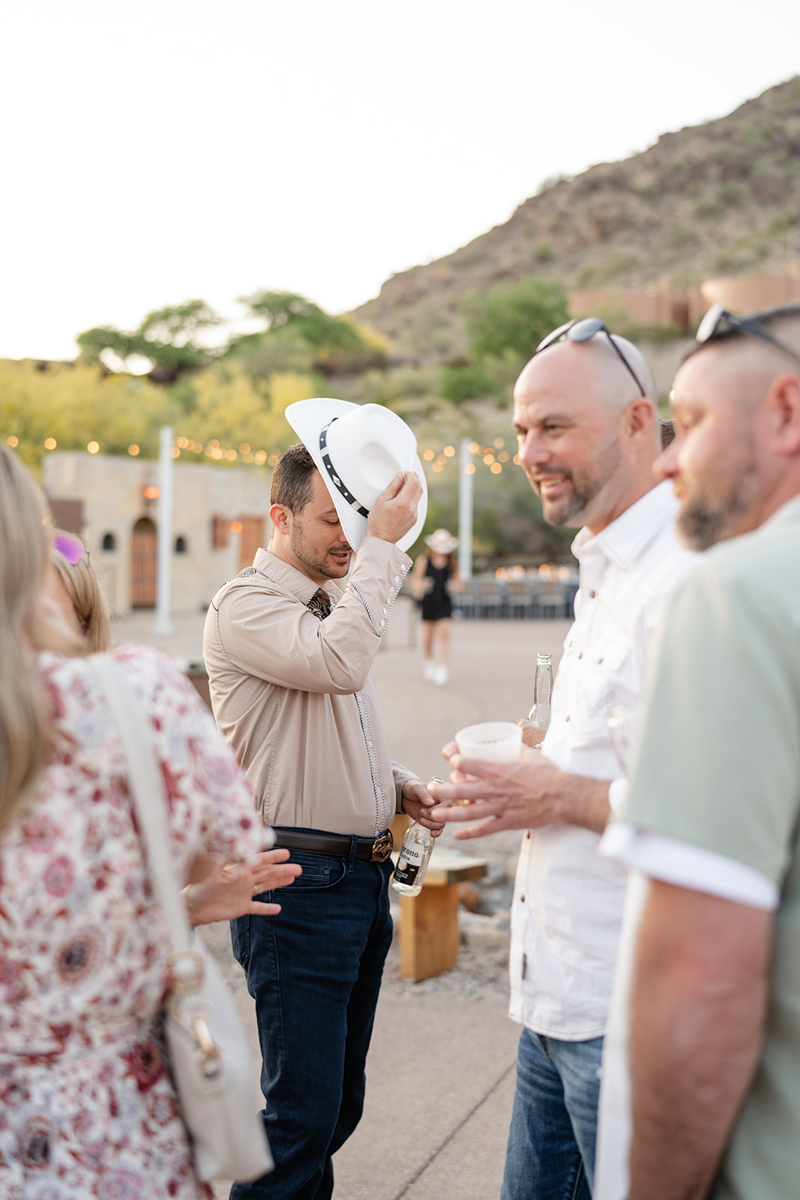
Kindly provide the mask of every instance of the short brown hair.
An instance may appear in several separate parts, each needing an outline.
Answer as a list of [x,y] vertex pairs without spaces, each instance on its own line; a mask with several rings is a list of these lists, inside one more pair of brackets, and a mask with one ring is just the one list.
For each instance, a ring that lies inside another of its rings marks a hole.
[[311,499],[313,473],[317,468],[309,452],[301,442],[287,449],[279,460],[273,471],[270,492],[270,503],[283,505],[295,514],[300,514]]

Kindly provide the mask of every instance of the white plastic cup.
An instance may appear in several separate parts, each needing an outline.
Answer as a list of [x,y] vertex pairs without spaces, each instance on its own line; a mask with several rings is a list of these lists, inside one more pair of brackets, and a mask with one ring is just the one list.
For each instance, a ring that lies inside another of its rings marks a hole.
[[459,751],[463,756],[495,761],[513,761],[520,758],[522,743],[522,728],[511,722],[487,722],[464,728],[454,735]]

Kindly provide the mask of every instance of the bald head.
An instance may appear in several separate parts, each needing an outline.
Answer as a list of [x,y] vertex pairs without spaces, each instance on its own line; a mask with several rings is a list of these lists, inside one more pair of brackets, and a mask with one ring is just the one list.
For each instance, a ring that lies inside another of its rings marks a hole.
[[592,401],[610,413],[617,413],[641,394],[634,380],[620,358],[621,354],[641,384],[646,396],[656,408],[658,399],[651,372],[642,354],[633,343],[618,335],[611,335],[619,353],[609,344],[609,337],[603,331],[586,342],[573,342],[566,340],[554,344],[532,358],[520,374],[514,391],[536,390],[539,379],[556,376],[565,390],[574,384],[591,394]]
[[650,372],[638,349],[624,339],[615,337],[615,343],[648,393],[644,396],[604,332],[585,342],[559,341],[533,357],[521,373],[514,390],[514,420],[520,446],[519,457],[534,490],[541,497],[545,519],[552,524],[587,525],[597,533],[653,486],[652,467],[659,451],[655,390]]
[[752,411],[762,402],[773,379],[783,372],[800,373],[800,305],[748,315],[744,320],[751,320],[785,345],[784,349],[755,334],[741,332],[693,347],[684,360],[684,364],[701,355],[714,363],[714,376],[730,402],[742,405]]
[[707,342],[692,352],[678,371],[671,397],[678,435],[659,460],[660,474],[672,479],[682,507],[678,525],[689,545],[702,550],[721,540],[753,530],[800,491],[800,308],[770,319],[771,314],[755,314],[755,319],[787,346],[783,350],[756,334],[744,333]]

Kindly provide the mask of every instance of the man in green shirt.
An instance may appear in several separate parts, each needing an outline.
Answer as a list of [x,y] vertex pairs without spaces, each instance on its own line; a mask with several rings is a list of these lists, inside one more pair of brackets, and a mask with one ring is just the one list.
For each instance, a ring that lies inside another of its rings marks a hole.
[[[698,330],[698,346],[679,368],[672,397],[678,436],[658,462],[682,503],[678,526],[689,546],[712,550],[676,588],[661,631],[647,716],[633,767],[628,801],[605,835],[603,850],[630,866],[641,889],[640,918],[631,927],[628,1045],[632,1122],[628,1181],[603,1170],[603,1115],[597,1200],[684,1200],[795,1200],[800,1194],[800,595],[800,305],[744,319],[713,309]],[[606,1063],[602,1089],[613,1088],[614,1061]]]

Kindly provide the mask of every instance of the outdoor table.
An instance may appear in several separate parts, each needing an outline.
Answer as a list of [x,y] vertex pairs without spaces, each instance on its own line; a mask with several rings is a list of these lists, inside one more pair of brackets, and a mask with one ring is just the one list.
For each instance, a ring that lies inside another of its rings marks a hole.
[[480,879],[488,875],[487,861],[452,850],[436,846],[433,851],[421,892],[415,897],[400,894],[401,917],[400,932],[400,978],[418,981],[452,970],[457,964],[460,941],[458,913],[459,897],[459,884]]

